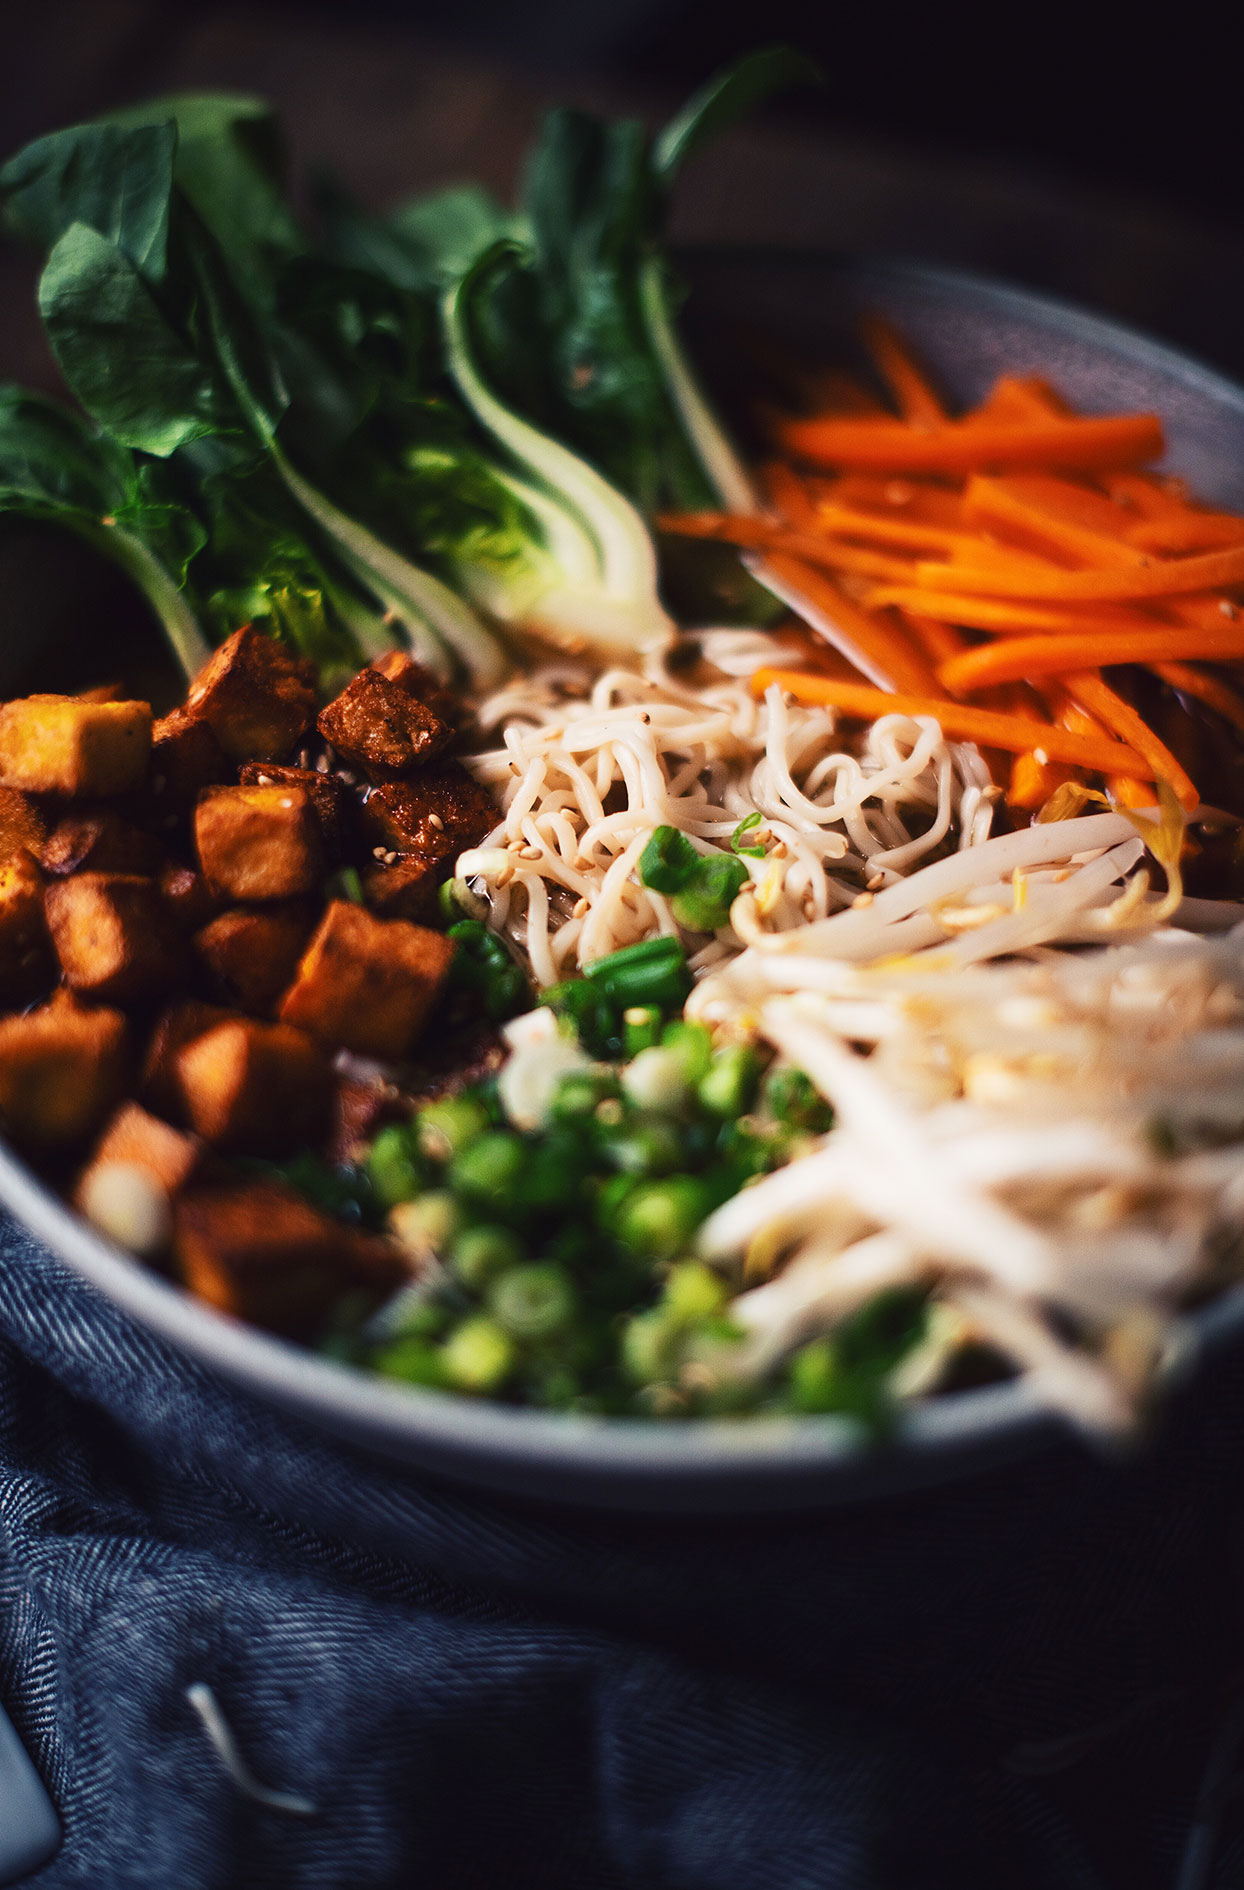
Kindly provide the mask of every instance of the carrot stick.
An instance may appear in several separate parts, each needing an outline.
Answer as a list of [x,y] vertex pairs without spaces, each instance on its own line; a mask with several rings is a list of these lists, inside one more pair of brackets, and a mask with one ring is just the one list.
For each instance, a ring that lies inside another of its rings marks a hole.
[[857,668],[883,689],[892,687],[926,694],[935,688],[934,669],[896,623],[851,601],[824,572],[784,552],[765,553],[762,570],[765,581],[772,581],[775,592]]
[[817,508],[803,481],[785,461],[776,460],[769,463],[761,472],[761,485],[773,506],[791,526],[802,531],[814,531],[818,529]]
[[1127,531],[1128,542],[1142,552],[1185,554],[1216,549],[1244,543],[1244,519],[1232,515],[1200,512],[1190,507],[1186,513],[1175,513],[1142,520]]
[[[1020,538],[1027,548],[1066,557],[1093,567],[1140,566],[1147,562],[1143,553],[1074,515],[1076,487],[1050,479],[993,479],[977,476],[970,479],[964,495],[964,518],[969,524]],[[1062,485],[1062,494],[1050,491]],[[1101,499],[1100,504],[1108,507],[1111,502]],[[1082,511],[1092,514],[1088,504]],[[1086,501],[1095,496],[1085,492]]]
[[1165,662],[1151,666],[1159,678],[1177,691],[1200,701],[1212,708],[1239,730],[1244,731],[1244,698],[1218,678],[1180,662]]
[[889,390],[902,417],[914,426],[942,425],[948,418],[947,412],[922,367],[918,364],[905,341],[887,320],[879,316],[868,316],[860,322],[861,335],[881,378]]
[[910,629],[918,644],[935,665],[959,653],[966,647],[964,638],[954,625],[904,610],[900,614],[905,625]]
[[1132,568],[1063,570],[1051,567],[1048,572],[1037,574],[1029,563],[1012,575],[1004,569],[972,569],[964,565],[921,563],[917,568],[916,584],[933,590],[956,590],[984,595],[1028,599],[1111,602],[1170,597],[1202,591],[1234,588],[1244,584],[1244,545],[1182,558],[1159,560]]
[[958,545],[975,550],[980,541],[970,534],[926,523],[917,518],[905,518],[897,508],[892,516],[882,516],[829,501],[821,501],[815,508],[815,523],[823,531],[833,536],[871,540],[890,545],[949,552]]
[[816,465],[862,471],[963,474],[975,471],[1050,468],[1091,471],[1141,464],[1159,456],[1163,449],[1162,428],[1157,416],[1143,414],[969,426],[957,421],[922,432],[896,421],[874,421],[827,418],[789,419],[777,424],[777,438],[788,451]]
[[[1007,599],[984,598],[926,591],[915,587],[882,585],[867,595],[869,608],[893,607],[967,628],[992,631],[1072,633],[1141,631],[1162,627],[1158,619],[1136,610],[1031,604]],[[1212,627],[1216,629],[1228,620],[1219,617]]]
[[657,529],[670,535],[713,540],[750,549],[780,551],[834,570],[844,570],[871,577],[903,581],[915,569],[910,561],[870,549],[843,544],[814,533],[789,529],[760,516],[704,513],[659,516]]
[[1046,381],[1034,376],[1003,375],[998,378],[985,401],[964,418],[964,424],[975,424],[982,421],[995,419],[1007,422],[1030,421],[1069,416],[1071,411]]
[[1115,772],[1131,778],[1150,779],[1153,772],[1149,762],[1121,742],[1077,735],[1060,727],[1031,722],[1025,718],[934,697],[887,693],[865,685],[766,666],[752,674],[751,689],[759,697],[774,683],[805,704],[835,707],[854,719],[871,720],[888,713],[935,717],[949,738],[975,741],[983,745],[1025,754],[1037,745],[1048,757],[1098,772]]
[[1091,667],[1195,658],[1216,660],[1244,658],[1244,624],[1233,628],[1225,625],[1221,632],[1161,627],[1122,634],[1084,634],[1007,637],[972,649],[948,660],[937,672],[944,687],[952,693],[969,693],[991,684],[1045,675],[1063,675]]
[[1188,809],[1196,807],[1201,799],[1198,790],[1177,759],[1143,719],[1096,674],[1090,672],[1069,675],[1065,681],[1070,694],[1149,763],[1156,779],[1167,781],[1183,806]]
[[1131,507],[1141,516],[1147,518],[1167,517],[1181,513],[1185,507],[1185,500],[1157,475],[1127,472],[1108,477],[1104,482],[1111,498],[1120,503]]

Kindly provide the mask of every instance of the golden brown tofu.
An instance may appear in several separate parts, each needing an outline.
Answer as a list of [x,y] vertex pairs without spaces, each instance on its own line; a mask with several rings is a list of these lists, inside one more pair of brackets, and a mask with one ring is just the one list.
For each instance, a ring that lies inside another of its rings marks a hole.
[[486,788],[477,783],[459,763],[450,759],[421,769],[407,781],[378,786],[365,801],[361,815],[370,842],[401,854],[414,854],[433,860],[450,862],[464,849],[479,844],[499,821],[500,809]]
[[0,1113],[6,1133],[21,1146],[47,1151],[75,1147],[91,1135],[119,1098],[124,1078],[126,1021],[120,1011],[81,1007],[63,994],[36,1010],[0,1019]]
[[159,1017],[150,1035],[143,1062],[139,1093],[148,1108],[169,1121],[183,1124],[187,1119],[177,1068],[177,1058],[183,1047],[222,1023],[237,1020],[237,1014],[221,1006],[192,999],[171,1004]]
[[107,1124],[74,1191],[74,1203],[80,1206],[89,1189],[92,1177],[104,1166],[115,1164],[139,1169],[148,1174],[171,1200],[189,1181],[199,1163],[201,1152],[199,1143],[143,1109],[137,1102],[123,1102]]
[[376,863],[361,875],[365,904],[381,918],[398,918],[427,924],[437,918],[437,889],[452,867],[452,860],[436,861],[413,855],[398,857],[392,864]]
[[210,1189],[191,1188],[179,1198],[175,1213],[174,1249],[185,1283],[196,1295],[223,1312],[291,1337],[308,1338],[320,1329],[345,1291],[361,1288],[379,1296],[395,1289],[410,1275],[410,1263],[394,1244],[343,1228],[283,1184],[265,1179]]
[[337,900],[328,907],[278,1011],[283,1020],[307,1030],[324,1043],[390,1061],[400,1059],[410,1051],[447,976],[455,946],[443,934],[399,920],[382,921],[357,904]]
[[283,767],[267,763],[247,763],[239,770],[239,781],[246,786],[274,786],[300,789],[308,795],[318,822],[325,863],[330,866],[336,865],[346,849],[350,835],[352,807],[345,786],[338,778],[315,769]]
[[185,979],[190,964],[186,943],[153,879],[130,875],[81,873],[50,883],[44,896],[48,927],[67,984],[76,992],[96,1000],[131,1004],[154,1003]]
[[18,852],[0,867],[0,1001],[13,1004],[34,996],[51,981],[53,961],[44,914],[44,882],[39,868],[28,852]]
[[185,707],[191,716],[207,721],[223,751],[235,761],[281,759],[313,722],[316,701],[313,668],[262,631],[248,625],[230,635],[192,682]]
[[276,1155],[319,1144],[327,1134],[331,1121],[332,1074],[324,1055],[308,1035],[285,1024],[269,1024],[243,1019],[222,1023],[183,1046],[177,1054],[176,1069],[188,1119],[194,1130],[213,1146],[232,1153]]
[[144,778],[151,744],[152,714],[149,704],[137,701],[94,702],[54,695],[37,695],[0,705],[0,783],[27,792],[87,796],[110,796],[135,790]]
[[257,1016],[268,1016],[293,977],[301,954],[315,924],[316,910],[310,901],[286,901],[265,906],[227,909],[209,921],[194,937],[194,949],[212,987],[222,1001]]
[[16,789],[0,787],[0,860],[7,860],[20,851],[27,852],[38,859],[47,836],[47,823],[41,811],[29,797]]
[[416,696],[373,668],[362,669],[318,717],[317,728],[344,761],[363,770],[372,781],[397,780],[443,751],[453,738],[453,728]]
[[148,782],[149,810],[158,825],[176,825],[194,806],[204,788],[229,782],[233,769],[207,720],[179,707],[154,723]]
[[445,722],[454,727],[462,715],[461,700],[430,670],[403,651],[393,650],[374,660],[371,667],[383,677],[427,705]]
[[56,825],[43,847],[39,862],[50,877],[62,877],[81,870],[153,877],[160,872],[166,855],[156,837],[122,818],[114,808],[102,807],[68,814]]
[[310,798],[303,789],[280,786],[240,786],[207,791],[195,811],[195,838],[200,864],[210,887],[237,901],[265,901],[287,898],[310,892],[320,884],[325,868],[318,824]]

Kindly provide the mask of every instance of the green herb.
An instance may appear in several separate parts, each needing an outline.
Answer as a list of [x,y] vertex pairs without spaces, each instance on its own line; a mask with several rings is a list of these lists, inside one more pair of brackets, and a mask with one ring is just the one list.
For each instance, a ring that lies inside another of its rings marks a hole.
[[653,1005],[663,1009],[681,1007],[691,987],[685,952],[679,941],[668,937],[660,937],[622,948],[585,966],[585,975],[595,990],[621,1009],[639,1005]]
[[676,893],[689,882],[698,864],[699,855],[687,836],[673,826],[663,825],[655,829],[640,855],[639,872],[641,881],[645,886],[665,895]]
[[679,924],[695,931],[713,932],[728,924],[730,907],[749,877],[747,869],[741,860],[720,853],[699,859],[694,878],[672,898],[672,910]]
[[738,854],[753,858],[763,859],[766,851],[764,845],[744,846],[741,841],[747,833],[761,825],[763,816],[757,809],[745,817],[736,826],[731,837],[731,847]]

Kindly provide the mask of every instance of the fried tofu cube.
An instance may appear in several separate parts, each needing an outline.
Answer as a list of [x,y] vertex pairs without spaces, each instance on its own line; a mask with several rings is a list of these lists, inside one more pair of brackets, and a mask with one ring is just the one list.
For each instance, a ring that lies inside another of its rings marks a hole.
[[322,1142],[331,1124],[332,1073],[322,1051],[305,1033],[290,1026],[240,1019],[224,1022],[183,1046],[176,1056],[176,1069],[187,1117],[194,1130],[215,1147],[228,1152],[261,1155],[289,1153]]
[[66,983],[75,991],[96,1000],[131,1004],[155,1001],[184,980],[190,965],[185,941],[152,879],[132,875],[81,873],[51,883],[44,894],[47,923]]
[[437,860],[453,860],[460,851],[479,844],[497,824],[501,811],[488,790],[475,781],[460,763],[450,759],[420,770],[408,780],[376,787],[363,805],[362,816],[369,840],[390,850]]
[[83,870],[95,872],[148,876],[159,874],[166,855],[156,837],[122,818],[114,808],[103,807],[69,814],[58,823],[46,841],[39,859],[43,869],[50,877],[62,877]]
[[13,1004],[34,995],[51,980],[52,957],[44,913],[44,882],[39,867],[27,852],[19,852],[0,867],[0,1000]]
[[89,1195],[92,1178],[102,1168],[115,1165],[140,1169],[154,1181],[169,1200],[187,1184],[199,1163],[201,1152],[198,1142],[143,1109],[136,1101],[126,1101],[117,1109],[105,1128],[74,1190],[74,1201],[79,1207]]
[[86,796],[110,796],[135,790],[144,779],[151,743],[152,711],[145,701],[95,702],[55,695],[37,695],[0,705],[0,784],[28,792]]
[[192,868],[171,861],[158,876],[160,896],[180,928],[188,933],[196,931],[209,922],[220,910],[220,899],[208,886],[202,874]]
[[380,917],[405,919],[417,923],[426,923],[436,919],[438,888],[451,869],[452,861],[449,857],[439,861],[408,854],[397,859],[391,864],[378,863],[363,873],[361,881],[366,905]]
[[303,789],[280,786],[239,786],[208,791],[196,807],[194,827],[199,860],[209,886],[236,901],[263,901],[289,898],[312,891],[319,885],[325,869],[318,825],[310,798]]
[[359,1234],[328,1218],[293,1190],[276,1181],[263,1179],[226,1187],[191,1189],[181,1196],[175,1210],[174,1250],[186,1285],[197,1296],[224,1313],[293,1338],[309,1338],[323,1326],[344,1292],[362,1287],[381,1295],[397,1288],[409,1275],[409,1264],[393,1243]]
[[453,943],[440,933],[399,920],[382,921],[357,904],[337,900],[328,907],[278,1011],[283,1020],[307,1030],[324,1043],[387,1060],[400,1059],[411,1050],[447,976],[454,953]]
[[374,782],[397,780],[443,751],[453,738],[454,729],[421,700],[373,667],[362,670],[319,715],[317,726],[322,735],[348,764],[361,768]]
[[79,1145],[95,1131],[121,1094],[125,1064],[126,1020],[117,1010],[81,1007],[62,994],[37,1010],[0,1019],[0,1112],[6,1133],[18,1144],[41,1152]]
[[299,959],[314,926],[316,913],[309,901],[287,901],[260,907],[231,908],[217,915],[196,933],[192,945],[212,987],[224,1002],[258,1016],[268,1016],[294,976]]
[[404,652],[395,649],[374,660],[370,667],[387,680],[424,703],[444,721],[454,726],[461,717],[461,700],[429,669]]
[[410,1103],[395,1086],[379,1081],[362,1082],[343,1078],[336,1083],[332,1127],[325,1152],[328,1159],[340,1164],[365,1160],[368,1140],[387,1122],[409,1120]]
[[245,786],[298,788],[308,795],[318,823],[325,864],[332,867],[340,861],[349,842],[351,806],[344,783],[337,777],[318,770],[278,766],[267,763],[247,763],[239,770],[239,781]]
[[148,782],[151,810],[157,818],[175,824],[193,808],[204,788],[229,782],[233,768],[208,721],[180,706],[154,723]]
[[234,761],[281,759],[313,722],[316,703],[313,665],[291,654],[273,637],[247,624],[227,638],[192,682],[185,707],[191,716],[207,721],[223,751]]
[[140,1096],[148,1108],[171,1122],[183,1123],[187,1120],[177,1067],[177,1059],[181,1049],[223,1022],[237,1020],[237,1014],[224,1007],[194,999],[172,1003],[159,1017],[151,1033],[144,1058],[139,1088]]
[[47,822],[38,807],[27,795],[16,789],[0,787],[0,860],[7,860],[23,850],[38,859],[47,836]]

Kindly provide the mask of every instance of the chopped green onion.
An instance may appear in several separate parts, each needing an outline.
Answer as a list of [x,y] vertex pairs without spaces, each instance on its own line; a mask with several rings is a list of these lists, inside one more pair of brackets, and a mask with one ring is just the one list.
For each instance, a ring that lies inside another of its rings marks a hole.
[[712,1053],[712,1039],[710,1030],[701,1023],[677,1019],[668,1024],[662,1032],[661,1042],[664,1047],[674,1050],[681,1060],[689,1083],[695,1084],[708,1072]]
[[513,1268],[495,1280],[488,1295],[489,1309],[500,1326],[512,1337],[520,1341],[537,1341],[552,1337],[569,1325],[576,1311],[576,1298],[571,1280],[561,1267],[545,1263]]
[[479,1099],[466,1093],[455,1096],[446,1097],[424,1105],[417,1114],[414,1126],[418,1148],[427,1158],[446,1163],[490,1127],[488,1112]]
[[438,904],[441,915],[448,925],[467,920],[479,923],[487,912],[487,905],[470,887],[466,880],[458,877],[444,881],[438,890]]
[[354,866],[344,866],[329,877],[326,890],[330,898],[347,900],[360,905],[364,903],[364,894],[360,875]]
[[514,1350],[510,1337],[495,1320],[481,1315],[468,1318],[443,1345],[440,1355],[448,1384],[459,1390],[481,1394],[498,1391],[512,1370],[515,1361]]
[[718,853],[699,860],[694,877],[671,900],[672,911],[679,924],[695,931],[716,932],[728,922],[730,906],[750,875],[742,860],[730,855]]
[[424,1185],[425,1175],[414,1146],[409,1127],[404,1124],[391,1124],[381,1130],[372,1144],[368,1160],[368,1173],[377,1199],[386,1210],[415,1197]]
[[607,1164],[624,1175],[645,1176],[665,1174],[677,1169],[686,1160],[683,1140],[676,1125],[666,1115],[652,1112],[632,1115],[616,1125],[606,1125],[601,1128],[598,1139],[599,1154]]
[[585,967],[586,979],[608,999],[623,1009],[640,1005],[654,1005],[664,1009],[680,1008],[690,989],[691,982],[682,945],[676,938],[659,937],[617,950]]
[[556,1090],[550,1108],[551,1120],[560,1123],[571,1123],[592,1118],[601,1102],[618,1096],[618,1082],[612,1071],[602,1070],[573,1070],[563,1077]]
[[700,1106],[711,1114],[728,1120],[736,1119],[750,1108],[755,1095],[759,1077],[759,1060],[755,1051],[748,1045],[737,1044],[725,1047],[713,1056],[710,1067],[698,1083],[697,1096]]
[[662,1024],[662,1012],[656,1006],[632,1006],[625,1011],[623,1017],[623,1053],[629,1058],[656,1044],[660,1039]]
[[453,1158],[448,1171],[448,1182],[453,1194],[483,1208],[505,1208],[524,1166],[526,1155],[523,1143],[517,1135],[504,1131],[490,1131],[475,1138]]
[[621,1047],[619,1010],[608,995],[587,978],[567,980],[545,989],[540,995],[538,1002],[572,1025],[583,1047],[590,1055],[604,1057],[617,1055]]
[[778,1122],[812,1134],[826,1133],[832,1126],[834,1118],[832,1108],[820,1094],[804,1071],[785,1065],[773,1069],[765,1082],[764,1102],[768,1111]]
[[683,1250],[709,1210],[708,1196],[702,1180],[688,1175],[670,1175],[663,1179],[641,1184],[627,1197],[617,1216],[618,1237],[636,1253],[657,1261],[672,1259]]
[[766,851],[764,844],[747,846],[741,844],[744,836],[750,831],[760,826],[764,817],[759,811],[754,811],[738,823],[732,834],[730,844],[735,853],[749,857],[763,859]]
[[640,1108],[668,1112],[678,1112],[686,1102],[692,1083],[684,1057],[674,1048],[663,1045],[655,1045],[641,1051],[622,1072],[622,1085],[627,1098]]
[[468,1288],[474,1291],[482,1290],[488,1282],[510,1269],[520,1267],[527,1258],[523,1242],[513,1229],[498,1223],[487,1223],[465,1228],[456,1236],[449,1250],[449,1264],[456,1277]]
[[639,874],[642,885],[665,895],[676,893],[688,883],[698,864],[699,856],[691,841],[678,829],[667,824],[656,828],[640,855]]
[[389,1227],[400,1243],[421,1258],[441,1252],[453,1237],[462,1219],[461,1209],[447,1190],[430,1190],[398,1204],[389,1214]]
[[500,1022],[514,1015],[528,1003],[530,994],[526,979],[504,943],[479,919],[465,919],[449,926],[447,934],[457,948],[450,972],[451,985],[480,1006],[490,1021]]
[[400,1336],[378,1348],[371,1356],[372,1367],[383,1375],[410,1384],[441,1388],[450,1382],[442,1352],[432,1340],[416,1334]]

